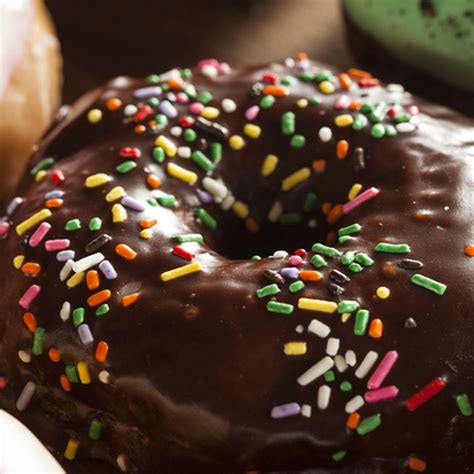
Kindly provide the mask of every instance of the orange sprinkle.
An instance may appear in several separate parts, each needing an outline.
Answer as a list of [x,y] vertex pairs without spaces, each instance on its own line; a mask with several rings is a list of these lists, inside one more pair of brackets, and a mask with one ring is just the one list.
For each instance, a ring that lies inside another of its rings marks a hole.
[[102,363],[106,360],[109,348],[108,344],[104,341],[99,341],[96,348],[95,357],[97,361]]
[[466,255],[471,256],[469,257],[474,257],[474,244],[468,244],[465,248],[464,250]]
[[320,272],[313,270],[303,270],[298,273],[302,281],[317,281],[321,280],[322,276]]
[[363,104],[361,100],[354,100],[350,103],[349,108],[349,109],[354,110],[358,110],[362,107],[362,103]]
[[313,170],[317,171],[324,170],[326,167],[326,160],[314,160],[312,164]]
[[360,421],[360,414],[357,412],[352,412],[348,417],[346,423],[346,425],[348,428],[353,430],[356,429]]
[[134,131],[137,135],[141,135],[142,134],[146,131],[146,127],[144,125],[140,124],[134,127]]
[[91,270],[87,272],[86,277],[86,281],[87,287],[89,290],[93,290],[98,288],[100,284],[99,273],[95,270]]
[[64,202],[62,199],[56,198],[58,199],[50,199],[45,202],[45,206],[48,208],[58,208],[62,206]]
[[22,272],[27,275],[37,275],[39,274],[41,270],[41,266],[39,264],[32,262],[26,262],[22,267]]
[[342,87],[347,90],[348,89],[349,89],[352,83],[352,81],[350,77],[347,73],[340,73],[338,76],[339,81]]
[[137,301],[139,294],[138,292],[130,294],[129,294],[122,297],[121,303],[123,307],[127,307],[133,304]]
[[383,324],[382,320],[378,319],[373,319],[370,324],[369,329],[369,336],[377,339],[381,337],[383,333]]
[[123,258],[127,260],[133,260],[136,258],[137,254],[133,249],[125,244],[118,244],[115,248],[116,253]]
[[264,95],[271,95],[277,97],[281,97],[289,95],[289,91],[286,87],[282,86],[272,85],[268,85],[264,87],[263,92]]
[[342,159],[346,158],[347,155],[349,150],[349,143],[345,140],[338,140],[336,148],[336,152],[337,158]]
[[114,111],[120,108],[122,104],[121,100],[118,98],[111,98],[107,100],[106,104],[106,108],[111,111]]
[[250,217],[245,220],[245,226],[250,233],[256,234],[260,230],[260,226],[257,221],[253,218]]
[[107,301],[111,296],[111,291],[109,290],[102,290],[90,296],[87,300],[87,302],[90,307],[94,307],[99,305]]
[[328,215],[330,211],[332,206],[331,203],[327,202],[326,202],[322,204],[321,209],[324,215]]
[[408,467],[412,470],[418,472],[424,472],[426,468],[426,462],[416,457],[412,456],[410,456],[408,460]]
[[172,89],[181,89],[183,85],[183,81],[180,79],[174,78],[176,79],[171,79],[167,81],[167,85]]
[[333,206],[327,217],[327,220],[328,224],[332,225],[334,224],[342,217],[343,213],[343,206],[340,204]]
[[295,59],[298,61],[307,60],[308,58],[308,54],[305,52],[300,52],[296,54]]
[[66,375],[62,374],[60,377],[60,384],[64,391],[69,392],[71,391],[71,386],[68,379]]
[[23,316],[23,322],[30,332],[34,332],[37,327],[37,324],[35,316],[30,312],[25,312]]
[[139,223],[140,227],[145,228],[145,229],[150,228],[157,224],[158,220],[153,218],[149,218],[147,219],[143,219],[139,221]]
[[350,77],[359,79],[368,78],[373,78],[372,74],[366,71],[359,69],[355,68],[351,68],[347,70],[347,73]]
[[160,179],[156,176],[152,174],[149,174],[146,179],[147,183],[151,188],[155,189],[160,187],[161,186],[161,182]]
[[48,354],[51,361],[56,363],[60,361],[61,360],[61,356],[60,351],[55,347],[53,346],[49,349]]
[[155,127],[157,124],[156,120],[151,120],[148,122],[148,126],[151,128]]

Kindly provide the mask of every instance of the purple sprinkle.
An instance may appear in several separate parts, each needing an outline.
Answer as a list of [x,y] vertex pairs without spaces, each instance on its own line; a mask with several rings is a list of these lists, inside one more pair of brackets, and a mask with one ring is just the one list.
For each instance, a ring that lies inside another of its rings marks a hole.
[[138,212],[141,212],[145,210],[145,206],[140,202],[134,198],[129,196],[122,197],[121,204],[124,206]]
[[298,279],[299,277],[299,272],[297,268],[293,267],[284,267],[280,272],[280,273],[284,278],[293,279]]
[[72,250],[65,250],[57,253],[56,257],[57,261],[62,262],[64,262],[70,259],[73,260],[75,257],[75,252]]
[[149,98],[155,96],[160,95],[162,92],[161,88],[157,86],[151,86],[149,87],[141,88],[136,90],[134,93],[134,97],[137,99],[141,100]]
[[81,324],[78,328],[78,333],[82,343],[86,345],[93,343],[94,341],[91,331],[88,325],[86,324]]
[[112,264],[107,260],[105,260],[100,263],[99,268],[104,275],[108,280],[112,280],[117,278],[118,275],[115,269]]
[[310,64],[308,60],[302,60],[297,62],[297,69],[301,71],[305,71],[309,70],[310,66]]
[[209,193],[200,189],[196,189],[198,190],[196,191],[201,202],[201,203],[205,204],[209,204],[214,202],[212,195]]
[[295,402],[273,407],[271,411],[271,417],[275,419],[284,418],[297,415],[301,413],[301,408],[299,404]]
[[60,190],[54,190],[45,194],[44,197],[45,200],[62,198],[64,195],[65,194],[64,191]]
[[175,107],[167,100],[163,100],[159,105],[159,110],[165,115],[169,118],[176,118],[178,114],[178,113]]
[[23,202],[23,198],[16,196],[18,197],[15,197],[11,200],[6,209],[6,214],[7,216],[11,216],[21,204]]

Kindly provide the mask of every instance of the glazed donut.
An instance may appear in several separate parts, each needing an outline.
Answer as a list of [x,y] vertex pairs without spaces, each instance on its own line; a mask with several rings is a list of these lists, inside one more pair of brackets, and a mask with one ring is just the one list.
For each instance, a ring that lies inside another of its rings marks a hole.
[[300,54],[281,63],[235,69],[215,60],[204,60],[192,69],[174,69],[142,80],[120,77],[81,99],[66,118],[45,136],[2,220],[0,245],[2,302],[0,356],[0,406],[24,422],[55,455],[68,472],[225,473],[260,472],[350,473],[471,472],[474,467],[474,394],[472,292],[472,205],[474,141],[473,120],[408,94],[398,84],[383,85],[367,72],[356,69],[340,72]]

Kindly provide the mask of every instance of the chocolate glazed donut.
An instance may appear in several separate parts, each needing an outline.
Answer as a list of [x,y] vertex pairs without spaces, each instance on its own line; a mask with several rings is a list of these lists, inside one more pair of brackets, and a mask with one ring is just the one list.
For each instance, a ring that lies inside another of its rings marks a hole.
[[0,226],[1,286],[0,404],[26,424],[54,452],[68,472],[239,473],[243,472],[384,473],[415,471],[466,473],[474,469],[474,424],[471,403],[474,397],[472,259],[474,123],[450,110],[416,98],[396,85],[383,86],[365,71],[353,70],[337,74],[329,67],[300,55],[283,63],[234,69],[211,59],[191,70],[177,69],[141,80],[118,78],[80,100],[68,116],[45,136]]

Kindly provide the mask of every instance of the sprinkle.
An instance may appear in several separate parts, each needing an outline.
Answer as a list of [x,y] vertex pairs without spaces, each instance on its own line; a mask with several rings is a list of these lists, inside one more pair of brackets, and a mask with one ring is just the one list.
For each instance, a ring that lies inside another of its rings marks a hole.
[[284,344],[284,353],[285,355],[294,356],[306,354],[307,350],[307,346],[306,342],[289,342]]
[[346,403],[345,408],[346,413],[351,414],[355,412],[361,408],[365,403],[363,397],[359,395],[357,395],[350,400]]
[[331,388],[327,385],[323,385],[319,387],[318,392],[317,401],[317,405],[319,409],[324,410],[328,408],[330,400],[331,392]]
[[124,196],[121,201],[121,204],[126,207],[135,211],[139,212],[143,212],[145,209],[145,207],[141,202],[130,196]]
[[301,406],[301,415],[307,418],[311,418],[311,414],[312,410],[310,405],[305,404]]
[[30,402],[35,392],[36,388],[36,384],[32,381],[28,381],[25,385],[21,393],[16,402],[16,406],[17,410],[22,412],[26,409]]
[[[111,236],[107,234],[101,234],[86,244],[85,249],[87,253],[91,253],[95,252],[104,246],[113,239],[112,238]],[[85,257],[88,258],[90,257]]]
[[335,87],[333,83],[329,81],[325,80],[319,84],[319,88],[323,94],[331,94],[335,91]]
[[81,227],[81,223],[79,219],[71,219],[66,222],[64,229],[69,232],[74,232],[80,229]]
[[245,135],[253,139],[256,139],[260,137],[262,131],[260,126],[250,123],[248,123],[244,125],[243,131]]
[[96,316],[102,316],[106,314],[110,311],[110,308],[108,304],[102,304],[97,308],[95,312]]
[[222,109],[227,113],[231,113],[235,111],[237,107],[236,103],[231,99],[229,98],[224,98],[221,103]]
[[295,115],[293,112],[289,111],[288,112],[284,112],[281,117],[281,125],[282,133],[285,135],[291,135],[295,133]]
[[466,255],[470,257],[474,257],[474,244],[469,244],[465,246],[464,251]]
[[23,321],[28,330],[33,333],[35,330],[37,326],[37,324],[35,316],[30,312],[25,312],[23,316]]
[[415,130],[417,128],[416,127],[413,123],[409,122],[401,122],[403,123],[398,123],[395,127],[398,132],[403,133],[409,133]]
[[411,282],[418,286],[420,286],[433,292],[441,296],[446,292],[447,286],[444,284],[420,274],[414,274],[411,278]]
[[412,471],[419,472],[424,472],[426,469],[426,462],[416,457],[412,456],[411,455],[408,459],[407,465]]
[[130,160],[127,160],[120,164],[115,168],[118,173],[122,174],[126,174],[128,173],[137,167],[137,165],[134,161]]
[[381,192],[377,188],[371,187],[353,199],[349,201],[343,205],[343,213],[348,214],[354,209],[363,203],[377,196]]
[[375,251],[378,252],[391,253],[398,254],[405,253],[409,253],[411,250],[409,245],[404,243],[399,244],[395,244],[380,242],[375,247]]
[[16,231],[19,236],[23,235],[25,233],[32,228],[43,221],[49,218],[52,214],[49,209],[43,209],[18,225],[16,227]]
[[113,223],[121,223],[126,221],[128,216],[127,213],[126,209],[120,204],[114,204],[112,207],[112,217]]
[[67,301],[63,303],[63,304],[60,311],[60,316],[61,320],[65,322],[66,321],[70,318],[71,310],[71,306],[69,302]]
[[390,289],[386,287],[380,286],[382,287],[378,287],[376,291],[376,296],[381,299],[387,299],[390,295]]
[[354,261],[365,266],[370,266],[374,264],[374,260],[366,254],[362,252],[357,252],[354,257]]
[[[69,289],[73,288],[79,285],[82,281],[84,277],[84,272],[77,272],[79,273],[75,273],[72,277],[67,280],[66,284]],[[71,262],[71,266],[72,268],[72,264]]]
[[189,264],[161,273],[160,277],[162,281],[166,282],[175,279],[192,273],[201,271],[201,266],[199,262],[195,262],[190,264]]
[[32,353],[34,355],[39,355],[43,354],[44,344],[44,337],[45,329],[41,327],[37,327],[34,332],[33,334]]
[[108,352],[109,348],[108,344],[104,341],[99,341],[96,348],[95,354],[95,358],[98,362],[103,363],[104,363],[107,357]]
[[327,246],[320,243],[314,243],[312,247],[312,251],[329,257],[336,257],[341,255],[341,251],[340,253],[336,248]]
[[336,116],[334,122],[336,126],[341,127],[347,127],[353,124],[353,118],[351,115],[347,114],[343,114],[343,115]]
[[5,212],[7,216],[10,216],[14,214],[14,213],[23,202],[23,198],[17,196],[12,199],[11,200],[8,205]]
[[369,330],[369,336],[375,339],[378,339],[382,337],[383,329],[383,323],[381,319],[375,318],[377,319],[373,319],[370,323]]
[[360,379],[362,379],[366,377],[366,376],[372,368],[378,358],[378,353],[374,351],[369,351],[364,358],[359,366],[355,372],[355,376]]
[[340,339],[332,337],[331,337],[327,339],[326,351],[327,355],[334,356],[338,353],[340,345]]
[[351,383],[348,381],[344,381],[340,383],[339,388],[342,392],[350,392],[352,389],[353,388]]
[[338,307],[337,303],[325,300],[314,299],[306,298],[300,298],[298,301],[298,308],[313,311],[317,311],[327,313],[334,313]]
[[311,367],[305,372],[297,379],[298,385],[305,386],[312,382],[321,376],[329,370],[334,366],[334,362],[332,358],[328,356],[326,356]]
[[316,319],[313,319],[310,323],[308,327],[308,332],[310,332],[318,336],[318,337],[325,338],[330,334],[330,327],[320,321]]
[[80,382],[85,385],[91,383],[91,380],[87,363],[83,361],[79,361],[77,364],[77,370]]
[[237,135],[232,135],[229,139],[229,146],[234,150],[238,150],[242,149],[245,145],[245,141],[241,136]]
[[192,153],[191,157],[193,161],[199,165],[203,170],[207,172],[211,172],[214,168],[214,165],[212,161],[202,152],[198,150],[197,150]]
[[420,390],[410,397],[406,402],[406,406],[409,411],[414,411],[446,387],[446,383],[443,379],[438,377],[434,379]]
[[396,386],[389,386],[378,389],[369,391],[364,394],[364,398],[367,403],[375,403],[383,401],[397,397],[399,390]]
[[112,280],[117,278],[118,274],[113,266],[110,261],[106,260],[105,260],[100,263],[99,268],[104,275],[108,280]]
[[20,299],[19,301],[19,305],[24,309],[29,309],[30,305],[32,304],[39,294],[41,290],[41,287],[37,285],[31,285],[26,291]]
[[349,149],[349,143],[345,140],[340,140],[337,142],[336,149],[336,155],[338,159],[343,159],[347,156]]
[[122,186],[116,186],[106,194],[105,198],[107,202],[112,202],[120,199],[125,196],[125,192]]
[[203,243],[204,241],[202,234],[199,234],[195,233],[197,234],[184,234],[176,235],[174,238],[180,243],[192,242]]
[[352,430],[356,429],[360,421],[360,414],[356,412],[352,412],[347,419],[346,424],[347,427]]
[[91,439],[96,441],[100,439],[101,434],[103,426],[103,425],[98,419],[94,418],[91,421],[89,428],[88,434]]
[[273,407],[271,411],[271,418],[276,419],[284,418],[297,415],[301,413],[301,409],[300,404],[292,402],[294,403],[289,403],[282,405]]
[[25,259],[25,256],[23,255],[18,255],[13,258],[13,266],[18,270],[21,268]]
[[202,208],[198,208],[196,211],[196,218],[212,231],[215,231],[217,228],[217,222],[206,210]]
[[351,313],[359,308],[359,304],[357,301],[349,300],[342,300],[337,304],[337,309],[338,313],[342,314],[343,313]]
[[360,422],[356,430],[359,435],[363,436],[373,431],[381,425],[381,414],[377,414],[366,418]]
[[294,306],[290,304],[278,302],[276,301],[268,301],[266,307],[268,311],[277,313],[282,314],[290,314],[294,311]]
[[82,307],[77,307],[79,308],[75,308],[72,314],[73,322],[76,327],[80,326],[84,321],[85,317],[85,309]]
[[98,217],[94,217],[90,219],[88,226],[89,230],[94,232],[100,230],[102,226],[102,220]]
[[102,119],[102,115],[103,117],[102,111],[99,109],[95,108],[90,110],[89,111],[87,115],[87,119],[90,123],[94,124],[100,122]]
[[134,91],[134,96],[135,98],[140,100],[144,100],[151,97],[161,95],[162,91],[162,89],[158,86],[148,86],[150,87],[146,87],[138,89]]
[[81,341],[83,345],[88,345],[93,343],[94,339],[92,335],[91,331],[88,325],[86,324],[81,324],[78,328],[78,334]]
[[195,184],[198,178],[197,174],[173,163],[168,163],[167,168],[167,172],[172,176],[191,185]]
[[182,258],[190,261],[194,259],[195,258],[195,254],[191,252],[189,252],[182,247],[180,246],[175,246],[172,251],[173,254]]
[[325,373],[324,372],[324,377],[325,381],[329,383],[334,381],[335,379],[335,374],[333,370],[330,370]]
[[304,270],[300,271],[299,276],[303,281],[317,281],[321,280],[322,276],[320,272],[313,270]]
[[87,304],[91,307],[96,307],[109,300],[111,296],[111,291],[109,290],[102,290],[88,297],[87,302]]
[[50,224],[46,222],[42,222],[31,236],[28,242],[30,247],[34,248],[38,246],[42,241],[51,228]]
[[357,311],[354,324],[354,334],[358,336],[362,336],[366,334],[369,318],[369,312],[366,310],[362,310],[362,309]]
[[466,392],[462,394],[456,396],[456,401],[459,410],[462,415],[468,417],[468,416],[472,416],[473,412],[473,410],[468,396]]
[[132,248],[125,244],[118,244],[115,248],[115,250],[116,254],[127,260],[133,260],[136,258],[137,254]]
[[336,355],[334,358],[334,360],[337,370],[341,373],[345,372],[348,368],[348,364],[346,363],[345,358],[341,355]]
[[326,127],[321,127],[318,133],[320,140],[324,143],[329,142],[332,138],[332,131],[330,128]]
[[258,298],[263,298],[268,296],[272,296],[277,294],[281,291],[277,284],[273,282],[273,284],[268,285],[258,289],[256,292]]
[[65,449],[64,454],[65,459],[71,461],[75,459],[79,446],[79,441],[73,438],[70,438]]
[[160,147],[162,148],[168,157],[173,157],[175,156],[177,152],[177,148],[175,144],[169,139],[165,136],[163,135],[159,135],[155,141],[155,146]]
[[286,87],[282,86],[272,85],[268,85],[264,87],[263,91],[263,95],[271,95],[275,97],[280,97],[289,95],[289,91]]
[[292,283],[291,283],[288,288],[291,293],[296,293],[304,289],[305,287],[304,283],[301,281],[296,281]]
[[308,179],[311,174],[310,168],[304,167],[286,177],[282,182],[281,189],[286,192],[292,189],[299,184],[304,181]]
[[85,271],[89,269],[98,264],[104,260],[104,255],[100,253],[94,253],[94,254],[83,258],[73,263],[72,270],[76,273]]
[[68,364],[65,366],[65,370],[67,378],[70,383],[79,383],[79,380],[76,368],[73,364]]
[[35,176],[35,180],[36,182],[40,182],[45,178],[47,173],[46,172],[45,170],[40,170],[42,171],[38,171],[38,172]]
[[351,188],[348,194],[348,200],[350,201],[354,199],[360,192],[362,188],[362,185],[358,183],[355,183]]
[[88,188],[93,188],[101,186],[111,181],[112,178],[108,175],[103,173],[99,173],[90,176],[86,178],[85,182],[85,186]]
[[49,348],[48,355],[51,361],[55,363],[58,363],[60,360],[61,362],[61,354],[59,350],[55,347],[53,346]]
[[121,300],[121,303],[123,307],[127,307],[130,306],[135,303],[138,299],[139,293],[133,293],[125,295],[124,295]]

